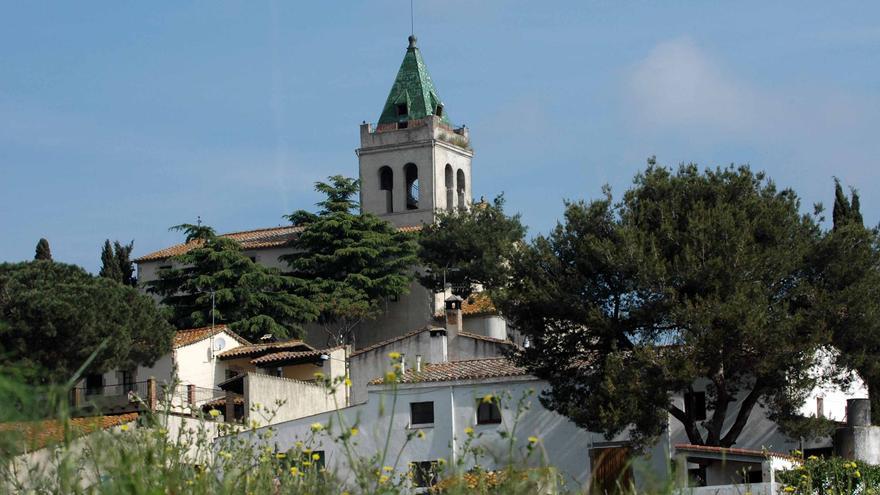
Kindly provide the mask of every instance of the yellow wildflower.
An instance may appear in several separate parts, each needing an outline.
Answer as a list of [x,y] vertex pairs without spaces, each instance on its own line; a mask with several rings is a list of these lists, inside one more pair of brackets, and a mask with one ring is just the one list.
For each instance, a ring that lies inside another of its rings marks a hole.
[[790,493],[795,491],[795,488],[791,486],[787,486],[782,490],[785,492]]
[[209,412],[209,415],[214,418],[218,417],[221,414],[219,410],[215,409],[211,409]]
[[352,437],[353,436],[357,436],[359,432],[359,428],[357,427],[352,427],[350,431]]
[[296,441],[295,444],[296,448],[301,449],[302,449],[303,445],[303,442],[301,441]]
[[535,436],[529,436],[528,438],[528,442],[531,444],[535,444],[538,442],[538,438]]
[[397,360],[401,358],[401,354],[398,352],[390,352],[388,355],[388,357],[392,360]]
[[384,466],[382,469],[383,471],[388,472],[392,472],[393,470],[393,468],[389,466]]
[[311,424],[311,430],[314,432],[318,432],[324,429],[324,425],[318,422]]
[[379,483],[382,484],[386,483],[389,479],[390,478],[386,475],[381,475],[379,478]]
[[474,431],[472,427],[469,426],[465,428],[464,431],[469,436],[474,434]]
[[295,466],[294,466],[290,468],[290,471],[291,475],[296,476],[299,474],[299,469]]
[[122,424],[124,425],[120,426],[120,430],[124,432],[129,430],[129,425],[125,424]]
[[482,398],[482,402],[486,404],[491,403],[493,400],[493,395],[491,394],[487,394]]
[[815,461],[818,460],[818,457],[814,455],[812,455],[807,458],[807,459],[811,461]]
[[312,455],[312,459],[316,461],[319,460],[320,460],[320,454],[316,453],[313,453]]
[[856,478],[860,478],[861,476],[860,472],[857,469],[853,474],[854,477]]
[[441,458],[437,460],[438,464],[438,465],[442,466],[446,464],[446,460],[443,458]]
[[423,439],[425,438],[425,434],[424,431],[420,430],[419,429],[416,435],[419,439]]
[[279,459],[285,459],[287,454],[280,452],[276,454],[276,458]]
[[318,380],[323,380],[325,377],[325,375],[321,372],[316,372],[312,375]]
[[396,373],[390,371],[385,374],[385,381],[389,383],[391,382],[395,382],[397,378],[397,377]]
[[308,467],[311,466],[311,462],[309,461],[303,461],[302,464],[304,467]]
[[350,378],[347,376],[346,375],[344,382],[345,385],[349,387],[353,386],[352,385],[352,382]]

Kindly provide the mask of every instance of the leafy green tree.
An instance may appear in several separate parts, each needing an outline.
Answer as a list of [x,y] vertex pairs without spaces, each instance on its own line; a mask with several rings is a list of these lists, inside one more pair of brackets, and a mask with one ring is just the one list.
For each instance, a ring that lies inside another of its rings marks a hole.
[[358,193],[359,181],[336,175],[316,184],[316,190],[325,195],[325,199],[317,204],[321,208],[317,214],[300,210],[285,217],[303,230],[292,243],[295,253],[280,257],[290,265],[290,275],[298,281],[296,293],[317,305],[319,315],[317,321],[328,335],[328,340],[337,343],[351,343],[356,326],[363,320],[373,318],[380,314],[386,298],[406,293],[414,277],[413,268],[417,262],[415,242],[410,234],[402,232],[389,223],[370,213],[358,213],[358,204],[353,198]]
[[89,372],[101,372],[113,369],[127,369],[139,365],[151,365],[160,357],[170,351],[174,329],[168,324],[152,299],[134,289],[100,277],[93,277],[84,270],[72,265],[42,261],[0,265],[0,355],[7,365],[33,369],[40,381],[62,382],[68,379],[104,341],[106,346],[96,355]]
[[35,249],[35,260],[43,260],[52,261],[52,256],[48,240],[42,237],[38,242]]
[[480,202],[465,210],[438,212],[436,223],[424,226],[418,237],[420,262],[427,269],[419,278],[421,284],[437,292],[443,291],[444,279],[453,286],[453,292],[466,299],[479,285],[488,288],[505,286],[510,276],[509,262],[515,251],[522,242],[526,231],[520,220],[520,215],[508,216],[503,211],[504,201],[503,195],[499,195],[490,203]]
[[851,191],[851,199],[846,197],[839,182],[835,179],[835,199],[833,213],[834,228],[823,237],[814,257],[816,284],[820,289],[822,310],[817,317],[831,330],[834,345],[839,351],[836,362],[843,368],[855,371],[868,385],[875,423],[880,421],[880,233],[877,228],[866,228],[863,224],[857,191]]
[[162,303],[171,309],[170,322],[180,329],[206,326],[212,323],[227,324],[235,331],[254,340],[268,333],[280,338],[301,336],[301,324],[315,319],[314,305],[296,293],[300,290],[298,281],[282,274],[278,270],[258,264],[245,255],[237,241],[217,235],[212,228],[202,225],[180,224],[171,229],[186,233],[186,242],[195,246],[185,253],[171,258],[177,266],[160,271],[159,278],[148,283],[148,291],[162,297]]
[[134,266],[131,258],[131,254],[133,250],[133,241],[126,245],[114,240],[112,246],[108,238],[102,247],[101,258],[102,265],[99,274],[100,276],[114,280],[125,285],[136,286],[136,279],[134,276]]
[[[511,283],[498,302],[506,315],[530,342],[515,358],[538,377],[548,380],[552,387],[542,398],[545,405],[590,430],[615,435],[630,426],[636,444],[646,445],[663,430],[669,416],[681,423],[692,444],[734,446],[756,405],[763,404],[776,419],[791,418],[815,383],[809,369],[816,363],[816,350],[827,341],[823,328],[810,317],[815,290],[808,277],[808,259],[821,234],[813,218],[799,213],[799,201],[793,190],[779,190],[763,175],[742,167],[699,171],[695,165],[682,166],[675,172],[649,162],[649,167],[635,178],[633,186],[616,205],[607,189],[603,200],[567,203],[564,220],[547,236],[539,236],[513,258]],[[695,383],[706,383],[707,420],[701,421],[691,407],[682,407],[675,395],[692,392]]]

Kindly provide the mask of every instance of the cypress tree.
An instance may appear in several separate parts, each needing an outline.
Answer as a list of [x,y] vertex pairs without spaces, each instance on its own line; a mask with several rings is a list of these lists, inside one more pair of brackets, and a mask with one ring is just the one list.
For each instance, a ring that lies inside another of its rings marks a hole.
[[38,242],[36,246],[35,253],[35,260],[41,260],[52,261],[52,257],[50,247],[48,242],[45,238],[41,238]]
[[122,277],[112,246],[108,238],[102,247],[101,256],[102,265],[99,272],[99,276],[120,282]]

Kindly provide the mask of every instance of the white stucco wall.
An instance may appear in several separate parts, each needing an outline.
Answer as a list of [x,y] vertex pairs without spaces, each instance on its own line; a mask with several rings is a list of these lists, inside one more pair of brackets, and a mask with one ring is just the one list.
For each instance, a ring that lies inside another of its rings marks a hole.
[[[521,418],[516,429],[516,453],[514,459],[517,464],[539,465],[545,462],[557,468],[567,478],[570,488],[577,489],[590,479],[590,448],[608,445],[604,437],[581,429],[562,416],[542,408],[536,394],[545,386],[544,382],[527,377],[487,380],[401,385],[396,406],[392,414],[393,393],[382,386],[371,387],[368,402],[342,410],[319,414],[272,426],[277,431],[270,441],[282,452],[292,448],[297,440],[306,440],[310,435],[310,425],[316,422],[327,424],[333,422],[333,433],[338,435],[339,417],[349,427],[357,423],[360,430],[355,448],[359,456],[366,457],[382,451],[389,421],[391,425],[390,452],[394,453],[384,464],[393,465],[396,454],[404,444],[407,434],[411,433],[409,402],[434,402],[434,425],[419,427],[426,434],[424,439],[415,438],[403,449],[397,471],[406,471],[409,463],[442,459],[452,461],[453,457],[461,455],[460,448],[466,436],[465,427],[472,427],[480,438],[475,442],[490,452],[490,457],[480,461],[485,468],[492,469],[505,465],[508,459],[507,442],[496,433],[500,427],[512,432],[517,400],[524,396],[531,407]],[[512,399],[501,412],[506,425],[475,425],[477,400],[488,393],[497,394],[507,391]],[[668,444],[664,439],[645,457],[638,459],[634,470],[637,483],[666,471]],[[321,435],[311,449],[324,451],[328,469],[335,470],[343,479],[349,476],[341,446]],[[541,438],[541,448],[531,459],[524,460],[524,447],[532,435]],[[260,442],[249,433],[242,433],[255,441]],[[472,458],[466,458],[466,465],[472,465]],[[535,395],[523,395],[534,389]]]

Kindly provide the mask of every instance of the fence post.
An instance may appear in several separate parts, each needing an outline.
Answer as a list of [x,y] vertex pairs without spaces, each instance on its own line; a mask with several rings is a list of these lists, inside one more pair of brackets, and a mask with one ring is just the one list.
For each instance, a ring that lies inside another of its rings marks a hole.
[[158,399],[156,379],[154,377],[150,377],[147,381],[147,391],[148,399],[147,403],[150,410],[154,411],[157,409]]
[[187,402],[191,409],[191,413],[194,414],[195,407],[196,401],[196,390],[194,384],[187,384]]
[[75,410],[79,408],[83,405],[83,389],[78,387],[73,387],[73,407]]

